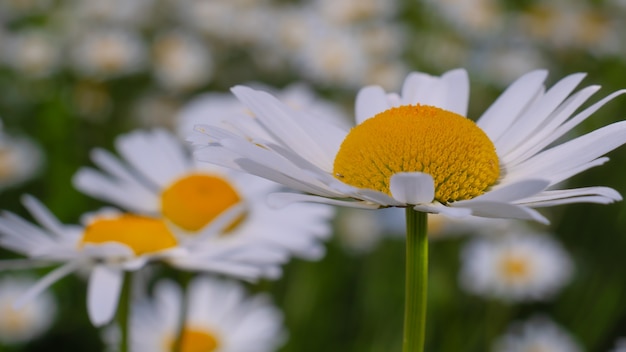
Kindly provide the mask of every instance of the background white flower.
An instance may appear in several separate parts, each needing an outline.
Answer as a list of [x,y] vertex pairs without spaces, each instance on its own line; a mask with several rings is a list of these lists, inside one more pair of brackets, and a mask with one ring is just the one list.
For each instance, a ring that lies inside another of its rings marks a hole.
[[41,168],[44,161],[44,156],[40,148],[35,142],[28,138],[19,136],[13,136],[8,134],[2,130],[2,123],[0,120],[0,191],[5,188],[19,184],[35,176]]
[[0,346],[3,344],[13,344],[24,343],[37,338],[46,332],[50,327],[55,318],[57,309],[55,299],[51,293],[45,292],[18,309],[13,306],[16,302],[31,286],[35,284],[36,279],[28,276],[24,276],[11,275],[0,277]]
[[545,316],[534,316],[524,322],[513,323],[504,336],[502,336],[494,343],[493,352],[535,352],[539,351],[554,352],[582,352],[583,350],[569,333]]
[[463,249],[461,255],[461,269],[459,275],[459,281],[462,288],[468,292],[490,298],[494,298],[510,302],[546,300],[551,298],[566,284],[570,281],[573,271],[573,265],[569,255],[553,237],[547,234],[538,233],[517,224],[510,227],[508,231],[494,236],[473,237]]
[[[245,351],[266,352],[274,351],[283,343],[285,336],[282,325],[282,314],[272,305],[267,296],[261,295],[247,297],[242,286],[238,283],[206,277],[200,277],[193,280],[188,286],[186,324],[183,332],[182,351],[241,352]],[[153,300],[145,299],[133,305],[131,330],[132,352],[170,352],[175,340],[180,317],[183,294],[178,286],[169,281],[161,281],[156,284]]]

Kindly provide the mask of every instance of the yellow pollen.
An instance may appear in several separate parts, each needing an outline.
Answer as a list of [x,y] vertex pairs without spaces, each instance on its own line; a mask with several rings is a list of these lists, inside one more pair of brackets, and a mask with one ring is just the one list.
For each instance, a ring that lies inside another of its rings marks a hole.
[[500,270],[504,278],[509,281],[523,281],[529,275],[529,271],[528,262],[522,257],[513,255],[509,255],[502,258],[500,265]]
[[[201,329],[185,328],[182,334],[180,352],[210,352],[215,351],[219,348],[219,343],[216,337],[211,333]],[[175,340],[171,340],[167,342],[169,347],[167,350],[173,350]]]
[[[240,202],[241,198],[234,188],[225,180],[217,176],[198,174],[193,174],[180,179],[162,192],[161,199],[161,204],[163,215],[169,220],[179,227],[188,231],[196,231],[200,230],[216,218],[226,210]],[[237,225],[243,219],[236,219],[229,228]]]
[[82,246],[86,244],[100,244],[110,242],[116,242],[125,244],[133,250],[136,255],[142,255],[161,251],[170,248],[175,247],[177,243],[176,239],[162,220],[141,216],[129,214],[124,214],[113,218],[101,218],[94,221],[85,228],[83,236],[79,245]]
[[359,188],[374,189],[390,195],[389,185],[391,176],[400,172],[422,172],[432,176],[435,187],[435,199],[443,204],[473,198],[482,194],[497,181],[500,174],[498,157],[493,144],[484,132],[472,121],[458,114],[432,106],[416,105],[407,105],[389,109],[365,121],[351,130],[339,149],[334,162],[334,176],[346,183]]

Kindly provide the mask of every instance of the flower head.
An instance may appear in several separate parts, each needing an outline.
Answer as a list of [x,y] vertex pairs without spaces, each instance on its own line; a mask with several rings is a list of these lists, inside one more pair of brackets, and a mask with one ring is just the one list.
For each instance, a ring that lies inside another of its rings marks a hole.
[[505,335],[501,337],[495,342],[493,352],[539,352],[543,351],[558,352],[580,352],[582,350],[571,335],[546,317],[542,316],[535,316],[523,323],[516,323],[512,325]]
[[54,319],[56,311],[55,301],[52,295],[47,293],[41,295],[24,306],[18,309],[14,308],[13,303],[28,289],[36,282],[30,277],[10,276],[0,278],[0,341],[3,343],[12,344],[26,342],[35,339],[44,333],[50,326]]
[[28,138],[11,136],[2,131],[2,124],[0,120],[0,190],[23,182],[33,177],[38,172],[42,165],[44,160],[40,147]]
[[[181,351],[185,352],[198,351],[273,351],[283,342],[282,314],[270,304],[266,296],[245,297],[243,287],[236,283],[204,277],[196,279],[190,283],[187,300],[188,304],[185,326],[182,334]],[[134,306],[131,329],[133,350],[137,351],[170,352],[176,339],[176,334],[181,312],[182,294],[178,286],[168,281],[162,281],[156,284],[154,301],[144,300]]]
[[[104,172],[88,168],[80,169],[73,180],[77,188],[87,194],[108,201],[129,211],[152,217],[162,218],[182,242],[205,248],[208,252],[221,248],[235,248],[255,244],[272,247],[274,251],[312,259],[319,258],[324,252],[324,246],[319,242],[330,234],[329,221],[333,214],[331,207],[318,204],[302,204],[292,209],[272,210],[265,205],[264,199],[269,192],[277,190],[278,185],[260,178],[219,167],[195,163],[186,149],[173,135],[162,130],[139,131],[117,138],[117,148],[124,161],[101,149],[93,150],[92,159]],[[192,265],[193,258],[179,258],[178,264]]]
[[560,244],[547,235],[535,234],[519,226],[513,228],[504,236],[483,237],[474,239],[465,247],[462,253],[462,268],[460,274],[460,283],[465,290],[483,296],[509,301],[544,300],[550,298],[569,281],[572,275],[572,264],[568,255]]
[[[603,164],[609,159],[601,156],[626,142],[626,122],[618,122],[560,144],[550,146],[610,100],[626,91],[618,91],[578,113],[574,113],[599,87],[593,85],[569,96],[585,75],[579,74],[568,76],[546,91],[543,84],[548,72],[537,71],[526,74],[513,83],[475,123],[466,118],[469,92],[467,71],[457,69],[436,77],[414,72],[405,79],[401,94],[387,93],[377,86],[364,87],[356,98],[356,125],[350,131],[316,118],[305,111],[295,111],[268,94],[242,86],[235,87],[231,90],[253,113],[247,121],[228,121],[234,128],[227,129],[208,124],[195,127],[205,138],[194,137],[198,159],[228,166],[262,176],[309,194],[276,194],[270,199],[276,206],[303,200],[367,208],[410,206],[419,211],[460,216],[473,215],[485,217],[531,219],[546,223],[547,219],[533,208],[577,202],[608,203],[622,199],[615,190],[605,187],[559,189],[558,184],[587,169]],[[231,157],[229,161],[219,157],[221,151]],[[248,133],[259,129],[264,133]]]
[[[113,209],[85,215],[85,226],[63,225],[37,200],[28,196],[23,198],[23,203],[42,227],[37,226],[9,212],[4,212],[0,218],[0,245],[29,258],[22,260],[0,262],[3,267],[61,265],[45,276],[23,294],[16,303],[18,307],[24,305],[52,284],[69,274],[82,270],[88,273],[87,311],[93,324],[97,326],[105,324],[111,320],[116,310],[125,272],[137,271],[153,261],[160,261],[181,269],[213,272],[250,280],[260,277],[275,277],[281,273],[279,265],[288,260],[285,251],[254,239],[240,239],[229,241],[211,241],[222,233],[211,228],[194,238],[187,240],[176,235],[164,219],[129,213],[122,213]],[[222,228],[225,223],[232,223],[237,213],[228,211],[220,221],[216,221],[216,228]]]

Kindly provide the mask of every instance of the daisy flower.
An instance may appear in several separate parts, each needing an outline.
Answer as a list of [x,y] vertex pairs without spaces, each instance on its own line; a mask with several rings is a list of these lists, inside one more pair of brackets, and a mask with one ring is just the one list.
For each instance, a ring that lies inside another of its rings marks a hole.
[[[115,313],[126,273],[138,271],[151,261],[163,261],[183,269],[202,270],[225,274],[246,279],[254,279],[260,276],[274,276],[281,270],[277,265],[287,260],[283,253],[262,244],[251,241],[207,248],[206,237],[216,236],[216,233],[206,232],[195,241],[180,241],[162,219],[109,210],[89,214],[85,217],[85,226],[61,224],[42,204],[33,197],[25,196],[23,200],[24,205],[41,226],[37,226],[10,212],[1,213],[0,221],[0,246],[26,256],[26,259],[0,261],[3,269],[61,264],[24,293],[15,304],[19,307],[27,303],[55,282],[74,272],[85,271],[88,275],[87,310],[92,324],[99,326],[109,322]],[[236,213],[231,212],[230,216],[225,216],[223,222],[232,222]]]
[[[466,117],[469,97],[468,75],[464,69],[455,69],[438,77],[414,72],[406,78],[401,93],[387,93],[378,86],[364,87],[356,98],[356,124],[352,129],[346,130],[313,117],[306,111],[296,111],[267,93],[242,86],[234,87],[231,92],[254,113],[247,121],[235,120],[229,122],[234,128],[227,129],[210,125],[201,125],[196,128],[204,137],[194,137],[198,159],[231,167],[264,177],[309,194],[280,193],[269,198],[275,206],[300,201],[310,201],[366,208],[395,207],[411,207],[417,211],[460,216],[472,215],[485,217],[530,219],[546,223],[547,219],[533,208],[580,202],[608,204],[622,198],[615,190],[605,187],[561,189],[558,184],[583,171],[607,162],[605,154],[626,142],[626,122],[618,122],[562,143],[554,143],[608,102],[626,91],[621,89],[580,112],[574,113],[600,87],[591,86],[571,94],[585,74],[574,74],[566,77],[547,90],[543,84],[548,72],[540,70],[525,74],[516,81],[474,122]],[[260,129],[264,134],[246,133]]]
[[[279,185],[260,178],[220,167],[195,162],[182,143],[171,134],[163,130],[138,131],[119,137],[115,143],[123,161],[101,149],[93,150],[92,159],[104,172],[89,168],[80,169],[73,179],[76,188],[87,194],[121,207],[131,212],[153,217],[162,217],[183,242],[204,247],[209,253],[226,248],[236,248],[254,243],[261,243],[278,251],[308,259],[318,259],[325,253],[321,241],[329,236],[331,228],[328,222],[334,213],[332,208],[319,204],[301,204],[297,207],[275,210],[264,205],[267,193],[278,190]],[[191,258],[177,258],[176,264],[186,267],[203,266],[202,260]],[[228,223],[218,224],[229,214],[237,215]],[[219,229],[217,236],[204,236],[205,231]],[[241,261],[261,259],[248,259],[241,257]]]
[[507,332],[495,342],[493,352],[534,352],[539,351],[562,352],[581,352],[582,348],[577,343],[571,335],[546,317],[542,316],[535,316],[523,323],[517,323],[511,326]]
[[56,305],[54,297],[49,293],[44,293],[24,306],[19,309],[15,309],[13,305],[16,300],[20,298],[23,293],[32,286],[35,282],[32,278],[25,276],[7,276],[0,279],[0,343],[15,344],[27,342],[35,339],[47,331],[51,325],[56,315]]
[[[246,297],[242,286],[237,283],[205,277],[193,279],[188,289],[186,321],[182,333],[181,352],[200,351],[229,352],[248,351],[274,351],[282,344],[284,337],[282,322],[282,315],[269,301],[268,297],[261,295]],[[134,305],[131,326],[133,351],[170,352],[176,340],[181,313],[182,293],[179,287],[170,281],[161,281],[156,284],[154,299],[141,301]]]
[[535,234],[524,229],[512,227],[507,235],[474,239],[463,249],[461,258],[462,264],[459,279],[462,288],[469,292],[491,298],[495,298],[511,302],[545,300],[551,298],[571,279],[573,269],[570,257],[560,244],[547,235]]
[[13,136],[5,133],[2,129],[2,122],[0,119],[0,190],[14,186],[33,178],[40,170],[44,162],[44,156],[37,144],[29,138],[21,136]]

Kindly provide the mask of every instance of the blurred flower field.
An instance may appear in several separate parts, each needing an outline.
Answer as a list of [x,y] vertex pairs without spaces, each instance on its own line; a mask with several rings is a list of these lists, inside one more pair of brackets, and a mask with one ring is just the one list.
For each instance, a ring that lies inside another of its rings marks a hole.
[[[266,208],[267,194],[281,189],[279,185],[193,160],[190,144],[196,125],[220,118],[254,115],[228,91],[235,85],[247,85],[270,91],[294,110],[310,112],[327,122],[348,130],[354,118],[357,92],[367,85],[377,85],[389,92],[399,92],[407,74],[417,71],[437,76],[459,67],[468,70],[470,85],[469,118],[479,117],[510,84],[529,71],[547,69],[546,88],[577,71],[588,74],[575,92],[589,86],[603,86],[577,112],[626,87],[626,1],[618,0],[565,2],[473,0],[461,1],[347,0],[0,0],[0,210],[0,351],[118,351],[119,339],[130,338],[131,351],[352,351],[402,351],[403,342],[405,222],[403,209],[368,210],[304,203],[277,210]],[[591,351],[626,352],[626,203],[619,201],[612,204],[568,204],[538,209],[551,224],[509,219],[450,218],[429,213],[430,254],[425,351],[564,352]],[[626,195],[626,148],[608,152],[609,162],[566,180],[567,188],[604,185]],[[568,140],[626,118],[626,98],[618,95],[561,140]],[[116,291],[129,277],[133,273],[130,336],[125,338],[114,316],[118,306]],[[92,248],[111,239],[97,237],[115,231],[117,241],[145,224],[155,236],[130,244],[131,254],[117,247]],[[234,191],[214,196],[225,203],[183,189],[222,181]],[[53,271],[59,275],[32,300],[23,300],[25,292]],[[187,317],[190,327],[177,340],[177,321]],[[172,239],[162,225],[177,229]],[[181,301],[191,306],[181,314]],[[211,210],[194,206],[211,203]],[[12,306],[22,298],[23,309]]]

